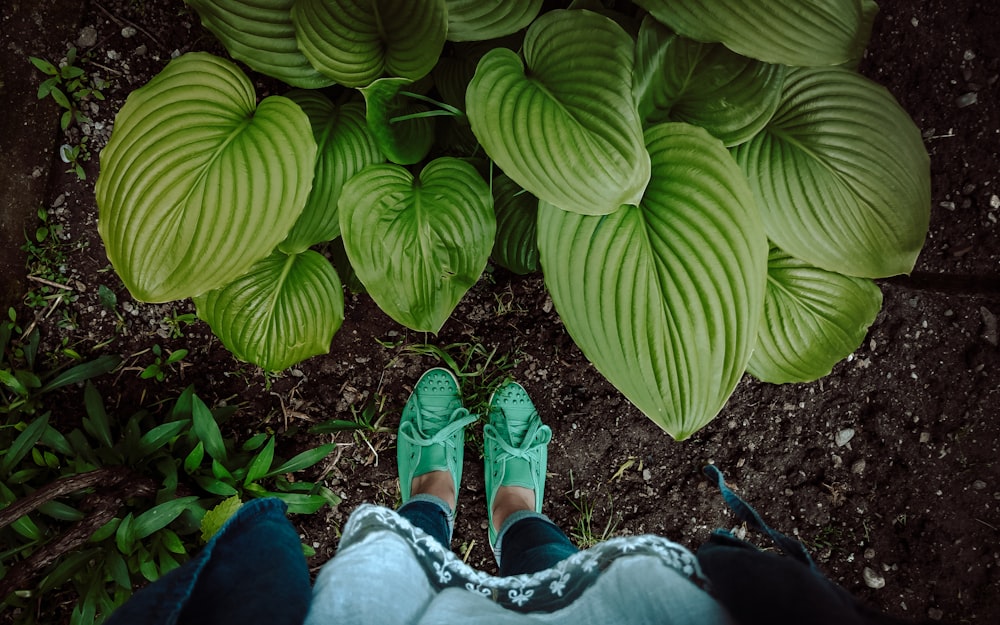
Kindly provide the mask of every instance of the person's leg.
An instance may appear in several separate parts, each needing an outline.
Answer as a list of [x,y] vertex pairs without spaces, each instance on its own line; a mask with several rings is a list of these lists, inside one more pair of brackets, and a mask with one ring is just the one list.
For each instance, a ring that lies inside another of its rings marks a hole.
[[418,381],[404,407],[397,438],[397,457],[402,503],[398,513],[449,549],[455,513],[458,483],[461,479],[465,426],[476,420],[462,405],[457,378],[445,369],[435,368],[425,373]]
[[499,558],[501,576],[505,576],[534,573],[553,567],[559,562],[579,551],[562,530],[545,516],[526,508],[508,515],[503,523],[497,538],[496,548]]
[[450,544],[452,521],[452,510],[445,501],[435,496],[414,491],[413,497],[398,509],[398,513],[415,526],[420,528],[435,539],[446,548],[450,548]]
[[490,400],[490,421],[484,430],[487,495],[490,524],[490,539],[502,576],[537,572],[549,568],[577,551],[564,533],[541,513],[547,460],[547,445],[551,437],[551,430],[542,423],[533,403],[524,388],[512,381],[498,388]]

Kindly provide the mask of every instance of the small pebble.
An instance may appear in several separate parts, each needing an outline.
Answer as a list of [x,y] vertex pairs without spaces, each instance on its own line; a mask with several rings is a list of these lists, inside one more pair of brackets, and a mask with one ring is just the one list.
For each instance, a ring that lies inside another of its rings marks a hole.
[[839,431],[835,436],[835,442],[838,447],[842,447],[848,444],[853,438],[855,434],[855,430],[852,428],[846,428]]
[[956,105],[960,108],[964,108],[977,103],[978,101],[978,97],[977,93],[973,92],[969,92],[964,94],[956,99]]
[[963,55],[963,59],[966,61],[970,61],[976,58],[976,54],[970,49],[965,50],[965,51]]
[[854,462],[851,468],[852,473],[860,475],[865,471],[866,465],[866,461],[863,459],[861,459],[855,462]]
[[990,198],[989,203],[990,207],[996,209],[1000,209],[1000,196],[993,194]]
[[121,34],[123,38],[130,38],[135,36],[138,32],[136,28],[131,26],[127,26],[122,29]]
[[86,26],[81,30],[77,40],[77,45],[84,48],[88,48],[96,45],[98,36],[96,28],[92,26]]
[[938,608],[928,608],[928,617],[933,620],[938,621],[942,620],[944,614],[942,610]]
[[941,207],[951,211],[955,210],[956,206],[955,202],[949,201],[943,201],[939,203],[940,208]]
[[867,548],[864,553],[864,558],[867,560],[873,560],[876,554],[875,549],[871,548]]
[[984,490],[987,486],[987,484],[982,480],[977,480],[973,482],[973,488],[976,490]]
[[920,435],[919,441],[922,445],[929,442],[931,437],[929,432],[922,432]]
[[884,587],[886,582],[884,577],[873,569],[869,567],[865,567],[863,571],[863,578],[866,585],[871,588],[876,589],[880,589]]

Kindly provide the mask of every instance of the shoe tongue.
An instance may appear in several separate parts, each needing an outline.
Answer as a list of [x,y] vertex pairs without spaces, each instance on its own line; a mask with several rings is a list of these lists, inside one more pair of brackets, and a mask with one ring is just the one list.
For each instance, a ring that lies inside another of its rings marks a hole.
[[509,408],[504,411],[510,442],[515,447],[520,447],[529,429],[531,421],[536,411],[526,407],[519,407],[515,408]]
[[434,435],[451,422],[453,413],[461,405],[452,397],[442,397],[423,398],[418,408],[421,414],[422,428],[422,433],[429,437]]

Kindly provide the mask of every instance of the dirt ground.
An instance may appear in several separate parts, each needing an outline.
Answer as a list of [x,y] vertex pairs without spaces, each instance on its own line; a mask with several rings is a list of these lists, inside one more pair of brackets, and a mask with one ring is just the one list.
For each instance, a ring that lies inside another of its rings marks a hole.
[[[126,356],[126,368],[100,383],[111,410],[166,396],[192,382],[205,400],[241,405],[234,427],[241,433],[296,429],[372,407],[384,431],[337,434],[338,451],[326,464],[329,485],[344,498],[342,505],[297,521],[304,540],[318,549],[310,564],[316,569],[334,553],[339,529],[354,506],[364,501],[397,504],[394,431],[399,411],[420,372],[439,363],[426,346],[442,348],[464,367],[469,390],[485,394],[490,383],[508,374],[525,384],[553,432],[545,512],[582,542],[607,535],[660,533],[694,549],[714,529],[735,524],[699,469],[707,462],[720,466],[730,482],[775,527],[807,543],[825,573],[871,605],[905,619],[987,624],[1000,623],[1000,419],[1000,381],[997,316],[1000,312],[1000,84],[1000,6],[992,0],[884,0],[862,71],[888,88],[921,128],[931,158],[933,193],[930,233],[912,277],[881,281],[886,304],[859,350],[816,383],[775,386],[745,378],[719,417],[686,442],[676,443],[637,411],[582,357],[558,319],[540,276],[518,277],[490,268],[437,336],[411,332],[384,316],[366,295],[348,295],[345,322],[327,356],[314,358],[275,378],[233,360],[201,322],[183,328],[178,338],[169,318],[194,311],[190,302],[154,306],[134,303],[109,267],[97,231],[93,190],[99,150],[125,97],[181,52],[221,49],[180,0],[85,2],[79,29],[70,40],[18,40],[18,32],[4,31],[4,48],[54,59],[74,44],[89,55],[84,67],[108,80],[107,99],[91,111],[89,178],[80,182],[55,156],[44,204],[63,229],[67,294],[42,309],[44,340],[51,345],[61,340],[88,354],[115,353]],[[454,547],[476,566],[495,572],[487,541],[483,472],[474,435],[468,447]],[[153,345],[191,350],[180,371],[158,386],[138,378]],[[117,293],[117,308],[111,311],[98,300],[101,284]],[[61,419],[73,419],[77,399],[69,394]],[[299,434],[294,440],[303,446],[317,442]]]

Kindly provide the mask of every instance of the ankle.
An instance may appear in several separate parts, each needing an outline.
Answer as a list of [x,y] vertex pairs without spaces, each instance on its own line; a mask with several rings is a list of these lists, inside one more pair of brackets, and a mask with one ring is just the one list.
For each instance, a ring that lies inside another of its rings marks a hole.
[[442,500],[454,511],[456,506],[456,492],[449,471],[439,470],[420,475],[413,478],[411,485],[411,495],[425,494],[435,496]]
[[533,490],[518,486],[500,486],[494,499],[493,506],[493,522],[495,531],[499,531],[508,517],[512,514],[519,511],[535,511],[535,495]]

